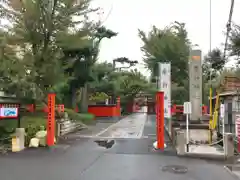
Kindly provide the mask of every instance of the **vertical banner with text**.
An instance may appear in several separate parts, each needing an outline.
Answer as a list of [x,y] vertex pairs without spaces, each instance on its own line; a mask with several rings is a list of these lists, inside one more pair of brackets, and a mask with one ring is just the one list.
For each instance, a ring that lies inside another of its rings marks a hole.
[[164,93],[164,117],[167,118],[171,118],[171,64],[169,63],[158,63],[159,68],[159,82],[158,91],[163,91]]

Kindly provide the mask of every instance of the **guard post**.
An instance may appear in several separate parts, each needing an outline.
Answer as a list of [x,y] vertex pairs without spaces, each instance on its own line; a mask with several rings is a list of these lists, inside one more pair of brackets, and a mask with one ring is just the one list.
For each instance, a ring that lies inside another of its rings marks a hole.
[[191,102],[184,102],[184,113],[186,116],[186,149],[188,153],[189,151],[189,116],[191,115],[192,111],[192,107]]

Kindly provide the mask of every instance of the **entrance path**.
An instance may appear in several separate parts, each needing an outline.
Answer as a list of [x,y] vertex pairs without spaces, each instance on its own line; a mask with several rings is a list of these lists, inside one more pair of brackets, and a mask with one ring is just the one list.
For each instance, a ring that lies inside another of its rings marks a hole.
[[147,119],[147,115],[142,113],[137,113],[126,117],[115,124],[114,124],[102,131],[97,134],[96,137],[107,138],[114,138],[112,139],[121,138],[131,138],[138,139],[142,137],[145,123]]
[[[28,150],[20,153],[5,155],[0,155],[0,168],[1,180],[146,180],[150,179],[169,180],[236,180],[228,172],[224,170],[223,165],[203,160],[177,157],[174,153],[169,153],[158,151],[153,150],[152,144],[155,140],[155,116],[146,116],[146,114],[138,113],[123,119],[116,124],[112,125],[105,130],[101,130],[105,125],[101,125],[100,132],[93,132],[94,136],[82,137],[78,133],[75,136],[69,135],[65,142],[56,146],[56,148],[50,149],[44,148]],[[101,137],[107,137],[116,138],[113,144],[108,148],[103,146],[96,142],[96,139],[101,139]]]

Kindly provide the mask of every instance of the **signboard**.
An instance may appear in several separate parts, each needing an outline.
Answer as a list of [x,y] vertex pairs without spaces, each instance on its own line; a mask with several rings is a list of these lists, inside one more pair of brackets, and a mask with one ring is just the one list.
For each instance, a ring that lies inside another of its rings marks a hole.
[[158,90],[164,92],[164,117],[167,118],[171,118],[171,64],[169,63],[158,63],[159,67],[159,85]]
[[239,136],[240,139],[240,115],[236,115],[236,119],[235,132],[237,138]]
[[224,118],[225,113],[225,109],[224,104],[221,104],[220,107],[220,117],[223,118]]
[[1,107],[0,110],[0,118],[17,118],[18,116],[18,108],[17,107],[11,108]]
[[238,142],[238,151],[240,151],[240,115],[236,115],[236,119],[235,130],[235,134],[237,138]]
[[192,112],[191,102],[184,102],[184,114],[191,114]]

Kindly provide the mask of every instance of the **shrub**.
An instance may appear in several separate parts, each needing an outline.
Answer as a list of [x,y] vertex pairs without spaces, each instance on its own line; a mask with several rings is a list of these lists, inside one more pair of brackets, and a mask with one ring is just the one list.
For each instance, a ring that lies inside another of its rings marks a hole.
[[82,114],[84,113],[76,113],[74,110],[65,108],[65,112],[67,112],[70,119],[73,120],[80,121],[84,123],[88,124],[92,123],[95,117],[93,114],[86,113]]
[[27,128],[25,129],[26,135],[26,137],[25,142],[27,146],[29,144],[31,139],[35,137],[36,133],[41,129],[41,126],[32,124],[29,124]]

